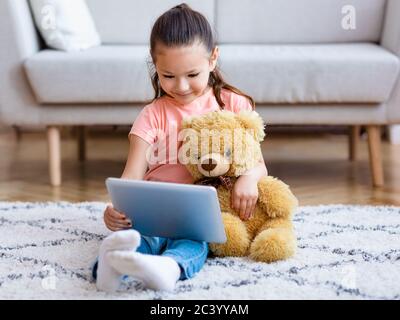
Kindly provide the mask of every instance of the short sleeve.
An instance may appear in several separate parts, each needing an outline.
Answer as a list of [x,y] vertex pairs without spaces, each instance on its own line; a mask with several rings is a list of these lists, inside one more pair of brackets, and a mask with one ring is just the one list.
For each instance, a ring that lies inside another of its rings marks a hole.
[[158,125],[157,118],[155,112],[151,106],[152,105],[146,105],[143,109],[139,114],[135,120],[129,133],[129,135],[132,134],[136,135],[143,139],[150,144],[152,144],[156,141],[158,129]]
[[247,97],[236,93],[229,90],[223,89],[221,92],[221,97],[225,104],[225,109],[232,112],[237,113],[243,110],[253,111],[253,108],[250,101]]
[[253,108],[250,101],[247,97],[237,94],[232,94],[232,106],[233,112],[237,113],[244,110],[252,111],[253,109]]

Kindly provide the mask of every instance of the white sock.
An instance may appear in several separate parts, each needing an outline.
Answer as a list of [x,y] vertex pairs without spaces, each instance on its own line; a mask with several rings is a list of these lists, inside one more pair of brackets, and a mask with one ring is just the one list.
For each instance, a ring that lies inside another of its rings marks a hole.
[[103,291],[110,292],[116,291],[120,285],[120,281],[121,275],[118,271],[111,267],[107,259],[107,253],[116,250],[123,252],[124,250],[129,251],[135,251],[140,244],[140,234],[136,231],[131,229],[129,230],[118,231],[113,233],[104,239],[100,247],[99,254],[96,285],[98,289]]
[[180,268],[176,261],[170,257],[145,254],[131,251],[112,251],[107,254],[107,258],[111,266],[116,270],[122,274],[126,274],[143,281],[148,288],[158,290],[172,291],[181,274]]

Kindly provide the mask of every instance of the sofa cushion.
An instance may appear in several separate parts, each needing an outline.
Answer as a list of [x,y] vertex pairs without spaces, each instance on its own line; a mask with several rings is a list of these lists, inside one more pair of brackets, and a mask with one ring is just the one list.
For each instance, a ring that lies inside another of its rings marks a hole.
[[[310,43],[351,42],[355,41],[368,42],[378,42],[381,36],[386,0],[332,0],[328,1],[314,0],[216,0],[216,27],[218,31],[218,42],[231,44],[240,43],[262,43],[266,44],[277,43]],[[355,29],[342,28],[342,19],[345,23],[349,14],[355,12]],[[346,6],[352,6],[351,12]]]
[[182,2],[186,2],[189,6],[205,15],[212,27],[214,26],[214,0],[191,0],[178,2],[174,0],[149,0],[143,1],[121,0],[86,0],[96,24],[97,29],[101,36],[102,43],[109,44],[148,44],[150,37],[151,28],[157,17],[166,11]]
[[[259,103],[291,103],[382,102],[387,100],[399,71],[399,62],[397,57],[378,46],[371,44],[343,44],[339,45],[220,45],[220,65],[227,82],[250,94]],[[25,66],[29,80],[38,100],[42,103],[66,103],[145,102],[152,98],[153,92],[146,63],[149,59],[147,46],[102,46],[78,53],[68,53],[51,50],[42,51],[27,60]]]
[[366,102],[382,102],[388,99],[399,71],[399,60],[395,55],[376,45],[365,43],[360,44],[304,45],[220,45],[220,65],[227,82],[250,94],[259,103],[296,103],[353,102],[357,103]]
[[127,102],[142,102],[152,98],[153,92],[146,63],[149,59],[148,46],[103,46],[92,48],[82,52],[67,53],[53,50],[43,50],[26,60],[25,67],[29,81],[40,103],[69,103],[82,102],[86,103]]

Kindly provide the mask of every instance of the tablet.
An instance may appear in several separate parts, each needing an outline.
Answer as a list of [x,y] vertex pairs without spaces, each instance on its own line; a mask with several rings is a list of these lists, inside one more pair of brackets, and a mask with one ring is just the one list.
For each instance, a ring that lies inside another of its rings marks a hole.
[[175,239],[186,239],[218,243],[224,243],[226,239],[217,192],[215,187],[184,184],[113,178],[106,178],[106,186],[115,209],[126,214],[133,222],[133,228],[143,235],[150,236],[165,237]]

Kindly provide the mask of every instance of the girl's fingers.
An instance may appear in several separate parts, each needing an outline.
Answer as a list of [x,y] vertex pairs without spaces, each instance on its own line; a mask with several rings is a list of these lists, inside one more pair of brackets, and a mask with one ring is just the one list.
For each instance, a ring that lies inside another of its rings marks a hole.
[[105,223],[107,227],[108,228],[113,231],[116,231],[117,226],[112,222],[106,219],[105,222]]
[[245,219],[247,203],[247,200],[243,199],[241,199],[240,202],[240,214],[239,212],[240,217],[242,220]]
[[249,218],[254,215],[256,205],[257,201],[257,199],[253,200],[251,202],[249,213],[248,219]]
[[232,209],[233,209],[237,212],[239,212],[240,208],[240,202],[241,202],[239,197],[237,196],[232,195]]
[[112,210],[110,213],[111,217],[115,219],[126,219],[126,218],[125,214],[119,212],[115,210]]
[[126,218],[125,214],[124,214],[120,212],[119,212],[113,208],[111,207],[107,207],[107,215],[108,215],[114,218],[115,219],[121,219]]
[[251,210],[252,200],[247,200],[246,203],[245,220],[247,220],[250,216]]
[[251,217],[253,206],[253,200],[251,199],[250,198],[247,202],[246,206],[246,210],[245,219],[247,220]]
[[117,227],[126,229],[131,227],[131,224],[127,223],[115,222],[114,220],[112,223]]
[[120,226],[113,224],[108,224],[107,226],[110,230],[115,231],[119,231],[128,229],[128,227],[124,226]]
[[105,210],[104,214],[103,219],[108,229],[112,231],[116,231],[123,230],[131,228],[132,224],[130,220],[126,218],[124,214],[119,212],[113,208],[112,204],[108,204]]
[[108,216],[110,217],[106,217],[111,221],[112,221],[116,223],[123,224],[129,224],[131,222],[130,219],[126,218],[116,218],[112,216]]
[[115,228],[126,229],[131,227],[130,221],[121,220],[121,219],[116,220],[111,218],[107,218],[105,221],[107,225],[111,226]]
[[116,231],[120,231],[121,230],[113,226],[109,225],[107,225],[108,229],[114,232]]
[[[257,197],[256,199],[250,198],[251,199],[241,201],[241,210],[243,210],[244,210],[244,212],[242,216],[242,211],[240,217],[244,220],[248,220],[254,213],[257,202]],[[244,201],[245,205],[244,207],[242,201]],[[243,208],[245,209],[242,209]]]
[[119,231],[120,229],[113,224],[109,222],[107,222],[105,223],[108,229],[112,231]]

